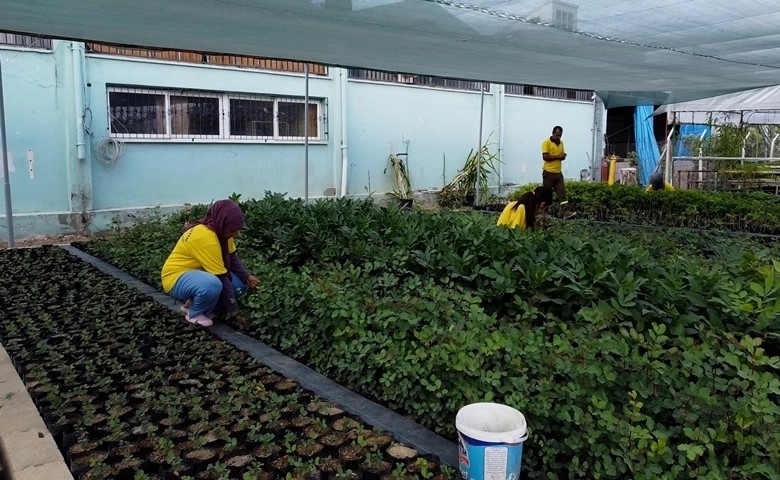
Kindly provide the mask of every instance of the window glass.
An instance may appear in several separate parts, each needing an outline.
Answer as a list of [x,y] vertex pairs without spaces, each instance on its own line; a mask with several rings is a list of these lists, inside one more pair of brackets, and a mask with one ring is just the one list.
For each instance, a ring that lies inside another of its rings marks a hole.
[[219,118],[220,114],[218,98],[214,97],[182,96],[170,95],[171,131],[172,135],[202,136],[218,136],[220,132]]
[[[278,108],[279,137],[304,137],[304,111],[304,103],[300,102],[291,102],[279,101]],[[319,138],[317,127],[318,123],[317,114],[317,105],[309,103],[309,130],[308,134],[309,138]]]
[[112,91],[109,95],[109,113],[111,133],[122,134],[151,135],[165,135],[165,98],[164,94],[146,93],[136,93]]
[[248,136],[273,137],[274,133],[274,105],[272,100],[260,100],[240,99],[230,98],[230,134],[233,136]]

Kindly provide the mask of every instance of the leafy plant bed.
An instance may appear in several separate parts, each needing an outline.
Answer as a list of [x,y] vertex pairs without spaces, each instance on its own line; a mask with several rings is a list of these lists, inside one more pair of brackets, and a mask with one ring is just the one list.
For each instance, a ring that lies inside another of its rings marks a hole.
[[[464,405],[478,401],[496,401],[516,407],[528,417],[531,435],[524,449],[524,476],[536,478],[773,478],[780,464],[779,400],[780,254],[777,242],[763,242],[739,235],[699,234],[690,230],[608,226],[579,222],[559,222],[544,232],[522,233],[495,227],[494,220],[478,213],[404,212],[346,200],[309,205],[272,196],[243,204],[248,226],[239,239],[239,251],[255,275],[262,279],[261,287],[246,299],[243,308],[251,320],[249,333],[326,375],[413,417],[441,434],[454,438],[454,414]],[[181,218],[143,223],[110,239],[85,244],[82,248],[155,283],[163,258],[180,233]],[[143,245],[145,256],[135,253]]]
[[[325,462],[333,475],[347,475],[347,470],[338,460],[336,450],[327,451],[320,439],[335,433],[334,406],[267,369],[251,357],[181,319],[153,301],[54,246],[33,249],[9,250],[0,253],[0,288],[3,292],[3,306],[0,310],[0,338],[77,479],[191,478],[196,479],[315,478]],[[406,463],[392,459],[385,446],[364,445],[364,438],[377,434],[354,419],[345,441],[406,470]],[[452,479],[454,470],[439,466],[434,473]]]
[[[635,224],[661,225],[675,227],[685,227],[748,232],[775,235],[780,235],[780,196],[757,192],[706,192],[686,190],[647,192],[637,186],[612,185],[590,182],[567,182],[567,196],[571,206],[577,213],[579,218],[587,218],[600,221],[617,221]],[[509,196],[514,200],[537,185],[523,185]]]

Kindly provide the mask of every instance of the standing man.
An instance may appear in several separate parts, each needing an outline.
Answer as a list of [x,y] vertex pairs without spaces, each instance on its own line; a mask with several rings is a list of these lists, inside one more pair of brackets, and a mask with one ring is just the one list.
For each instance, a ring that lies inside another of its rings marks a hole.
[[562,126],[555,126],[552,131],[552,135],[544,140],[542,144],[543,172],[543,180],[542,185],[554,190],[560,203],[563,208],[563,214],[564,218],[570,218],[576,214],[568,211],[568,202],[566,196],[562,166],[561,162],[566,159],[567,155],[564,148],[564,144],[561,139],[563,131]]

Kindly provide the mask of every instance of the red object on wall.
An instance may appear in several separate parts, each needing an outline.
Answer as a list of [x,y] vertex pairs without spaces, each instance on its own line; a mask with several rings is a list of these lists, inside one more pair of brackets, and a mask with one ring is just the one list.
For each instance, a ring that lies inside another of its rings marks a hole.
[[609,164],[608,159],[604,158],[601,165],[601,181],[604,182],[608,182],[609,174]]

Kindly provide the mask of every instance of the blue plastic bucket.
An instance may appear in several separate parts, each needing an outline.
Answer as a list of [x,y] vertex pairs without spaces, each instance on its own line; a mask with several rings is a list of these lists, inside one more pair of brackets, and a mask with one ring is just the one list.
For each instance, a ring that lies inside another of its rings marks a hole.
[[474,403],[461,408],[456,417],[456,427],[458,431],[459,455],[459,467],[463,480],[518,480],[520,475],[523,447],[523,443],[527,438],[527,425],[523,414],[509,406],[493,403]]

